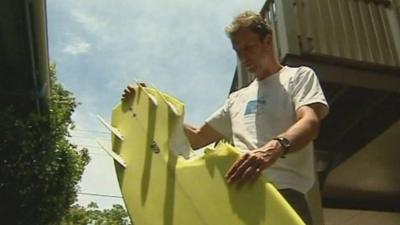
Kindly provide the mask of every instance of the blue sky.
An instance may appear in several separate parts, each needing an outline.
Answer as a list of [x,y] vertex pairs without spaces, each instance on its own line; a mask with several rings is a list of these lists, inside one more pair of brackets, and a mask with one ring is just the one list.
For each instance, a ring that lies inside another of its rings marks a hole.
[[[231,21],[233,16],[245,10],[260,10],[265,1],[227,0],[212,1],[208,0],[141,0],[87,0],[83,1],[69,0],[48,0],[47,5],[50,60],[56,62],[58,78],[65,88],[73,92],[80,104],[73,116],[77,128],[72,133],[72,143],[89,148],[92,159],[86,170],[80,185],[82,193],[89,193],[120,196],[112,161],[96,144],[95,139],[100,138],[105,144],[109,144],[109,135],[96,118],[96,113],[109,121],[112,108],[119,102],[122,91],[126,85],[137,80],[151,84],[183,101],[187,107],[185,121],[195,125],[201,125],[202,121],[222,104],[226,98],[232,81],[236,62],[236,57],[224,32],[225,26]],[[85,205],[94,200],[104,209],[115,203],[123,204],[121,199],[80,194],[78,203]]]

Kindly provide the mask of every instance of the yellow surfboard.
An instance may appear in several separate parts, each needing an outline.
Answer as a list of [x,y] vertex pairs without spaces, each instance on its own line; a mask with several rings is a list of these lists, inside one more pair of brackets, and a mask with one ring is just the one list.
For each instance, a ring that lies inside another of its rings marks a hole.
[[107,125],[112,132],[112,150],[111,154],[115,160],[116,171],[123,198],[132,222],[137,225],[295,225],[304,224],[300,218],[288,204],[271,183],[264,178],[260,178],[252,184],[247,184],[240,188],[227,184],[224,175],[235,160],[239,158],[240,154],[238,150],[231,146],[223,143],[214,148],[206,149],[204,155],[190,157],[191,150],[188,142],[184,136],[182,127],[184,112],[184,106],[182,102],[154,88],[144,87],[139,84],[136,88],[134,97],[127,102],[118,105],[113,109],[111,125]]

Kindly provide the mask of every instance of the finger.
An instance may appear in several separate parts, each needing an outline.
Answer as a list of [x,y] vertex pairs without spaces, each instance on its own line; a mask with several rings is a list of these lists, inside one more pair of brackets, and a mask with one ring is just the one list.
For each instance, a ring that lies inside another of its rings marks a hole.
[[133,92],[134,94],[135,90],[134,86],[130,85],[129,84],[126,88],[127,91],[128,89],[128,92]]
[[242,174],[238,174],[238,176],[236,178],[235,182],[236,182],[238,186],[240,186],[245,183],[246,183],[246,182],[252,174],[254,174],[256,170],[257,169],[253,166],[249,166],[251,167],[246,168]]
[[135,93],[135,89],[131,86],[128,86],[128,87],[124,89],[122,96],[123,101],[125,99],[127,99],[133,97]]
[[261,175],[263,171],[261,168],[257,168],[255,172],[255,174],[254,172],[250,178],[249,176],[249,182],[254,183]]
[[125,88],[124,91],[124,93],[129,94],[127,93],[132,93],[134,89]]
[[230,177],[234,172],[235,174],[235,172],[241,163],[245,160],[246,160],[247,154],[244,154],[242,157],[233,163],[231,167],[230,167],[228,171],[225,175],[225,179],[226,178]]
[[128,97],[130,93],[126,90],[125,89],[122,95],[124,98]]
[[251,173],[252,169],[253,171],[256,166],[257,168],[257,162],[255,157],[250,156],[238,166],[235,172],[235,173],[232,174],[229,179],[231,183],[237,182],[241,182],[242,180],[246,178],[246,173]]
[[255,178],[259,176],[259,175],[262,171],[260,168],[261,163],[262,165],[262,161],[255,159],[257,160],[254,160],[253,164],[247,168],[241,176],[241,177],[238,178],[237,182],[240,183],[244,183],[248,181],[250,181]]
[[249,154],[244,154],[241,158],[234,163],[228,171],[225,176],[225,178],[229,179],[235,172],[236,174],[236,172],[238,168],[249,156]]

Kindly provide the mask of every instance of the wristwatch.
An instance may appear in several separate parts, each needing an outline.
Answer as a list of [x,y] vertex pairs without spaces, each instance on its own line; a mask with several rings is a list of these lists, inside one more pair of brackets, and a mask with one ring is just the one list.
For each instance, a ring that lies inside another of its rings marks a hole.
[[291,147],[291,143],[290,142],[287,138],[283,137],[276,137],[274,138],[273,139],[273,140],[277,140],[279,142],[283,149],[284,150],[282,156],[281,154],[281,158],[285,158],[285,155],[289,152],[290,152]]

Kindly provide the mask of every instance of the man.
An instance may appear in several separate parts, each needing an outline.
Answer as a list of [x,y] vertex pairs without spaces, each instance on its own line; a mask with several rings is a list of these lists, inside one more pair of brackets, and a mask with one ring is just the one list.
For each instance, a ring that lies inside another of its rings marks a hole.
[[280,65],[274,54],[272,40],[272,30],[260,15],[249,10],[236,17],[226,29],[234,50],[242,63],[256,78],[250,85],[231,94],[225,104],[207,119],[199,129],[186,124],[184,130],[194,150],[223,139],[232,139],[234,145],[243,151],[243,156],[236,162],[232,166],[226,175],[228,183],[240,185],[251,181],[264,174],[275,184],[282,194],[307,224],[311,224],[311,217],[304,194],[309,190],[315,181],[315,176],[312,140],[317,137],[320,120],[328,114],[328,106],[315,73],[308,67],[293,68]]
[[[275,184],[281,193],[298,213],[306,224],[312,224],[310,213],[304,194],[311,188],[315,181],[314,161],[312,141],[317,137],[320,121],[328,114],[328,106],[315,73],[308,67],[294,68],[280,65],[274,54],[272,40],[272,30],[260,15],[249,10],[236,17],[226,30],[233,47],[241,62],[256,78],[250,85],[231,94],[223,106],[210,116],[200,128],[195,128],[185,123],[184,128],[185,132],[193,149],[198,149],[214,142],[224,139],[232,140],[234,145],[243,151],[242,157],[234,163],[226,175],[227,183],[239,185],[256,180],[262,173]],[[125,90],[123,98],[127,98],[133,88],[129,87]]]

